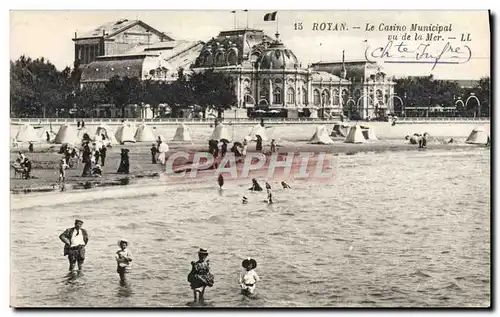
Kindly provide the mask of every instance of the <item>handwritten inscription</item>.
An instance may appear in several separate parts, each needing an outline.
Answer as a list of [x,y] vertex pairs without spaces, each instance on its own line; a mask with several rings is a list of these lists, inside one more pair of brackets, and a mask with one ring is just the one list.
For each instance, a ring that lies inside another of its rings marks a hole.
[[368,46],[365,51],[365,57],[367,61],[374,62],[381,59],[388,63],[425,63],[432,64],[432,71],[439,64],[463,64],[471,60],[472,52],[468,45],[455,45],[450,42],[446,42],[445,44],[417,43],[405,42],[403,41],[396,43],[389,41],[385,45],[375,47],[375,48]]

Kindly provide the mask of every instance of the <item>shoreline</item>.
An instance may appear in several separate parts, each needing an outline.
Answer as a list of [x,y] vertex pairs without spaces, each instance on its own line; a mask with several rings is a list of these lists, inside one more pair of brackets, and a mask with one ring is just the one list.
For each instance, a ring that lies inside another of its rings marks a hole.
[[[109,150],[102,177],[80,177],[83,166],[80,162],[78,167],[67,170],[67,176],[65,184],[65,192],[69,191],[73,192],[95,188],[105,188],[138,184],[143,181],[148,182],[161,179],[164,174],[164,167],[159,164],[151,164],[148,144],[135,144],[124,146],[115,146]],[[36,178],[24,180],[12,177],[13,172],[11,167],[10,171],[11,175],[10,182],[10,194],[15,195],[61,191],[58,179],[57,160],[61,155],[53,152],[26,153],[31,156],[34,167],[31,174]],[[392,152],[419,151],[418,146],[400,142],[392,142],[377,141],[360,144],[338,143],[327,145],[320,145],[301,142],[291,142],[279,146],[279,154],[306,152],[317,154],[323,152],[336,156],[356,155],[360,153],[373,154]],[[463,143],[443,144],[429,143],[425,151],[445,150],[458,152],[462,150],[479,149],[485,147],[480,145],[472,145]],[[117,174],[115,169],[118,165],[120,149],[125,147],[131,150],[131,174]],[[206,146],[201,144],[182,144],[172,146],[167,154],[167,158],[176,153],[182,151],[193,153],[197,151],[206,151]],[[175,170],[186,168],[188,161],[174,165]],[[255,146],[252,142],[249,147],[249,153],[255,152]],[[11,152],[11,160],[16,155]]]

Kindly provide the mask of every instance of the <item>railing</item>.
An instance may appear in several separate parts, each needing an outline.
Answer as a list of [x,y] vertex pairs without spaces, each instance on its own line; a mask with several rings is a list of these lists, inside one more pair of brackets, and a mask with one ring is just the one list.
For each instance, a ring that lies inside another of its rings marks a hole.
[[[416,117],[412,118],[406,117],[398,117],[397,123],[414,123],[437,122],[478,122],[491,121],[488,117],[483,118],[463,117]],[[137,118],[126,118],[125,121],[135,123],[166,124],[178,124],[182,123],[189,124],[196,124],[205,123],[210,124],[214,123],[215,118],[201,118],[197,119],[175,118],[143,119]],[[42,119],[36,118],[10,118],[12,124],[23,124],[27,123],[34,124],[63,124],[67,123],[71,124],[75,124],[83,119],[65,118],[46,118]],[[264,118],[265,122],[279,124],[326,123],[331,123],[340,120],[336,118],[325,119],[319,118]],[[119,118],[89,118],[84,120],[86,124],[120,124],[123,120]],[[261,118],[224,118],[220,121],[227,123],[237,122],[243,124],[255,124],[260,122]],[[361,120],[351,120],[351,122],[368,122]]]

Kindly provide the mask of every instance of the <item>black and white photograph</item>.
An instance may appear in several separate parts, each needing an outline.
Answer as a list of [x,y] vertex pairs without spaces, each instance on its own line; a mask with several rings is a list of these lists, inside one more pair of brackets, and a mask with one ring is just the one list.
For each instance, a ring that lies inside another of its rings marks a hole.
[[15,308],[180,308],[184,309],[241,308],[492,308],[491,191],[491,15],[489,10],[253,10],[228,8],[224,10],[11,10],[9,14],[10,56],[9,178],[10,214],[10,307]]

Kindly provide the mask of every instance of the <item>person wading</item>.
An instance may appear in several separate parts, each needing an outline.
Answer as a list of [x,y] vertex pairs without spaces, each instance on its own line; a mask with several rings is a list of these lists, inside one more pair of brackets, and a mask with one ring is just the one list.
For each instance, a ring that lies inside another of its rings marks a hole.
[[198,302],[203,303],[204,299],[204,294],[206,286],[212,287],[214,284],[214,276],[210,273],[209,260],[207,260],[208,255],[208,251],[206,249],[200,248],[198,255],[199,258],[197,262],[192,261],[191,263],[192,267],[191,271],[188,275],[187,279],[193,291],[194,299],[194,303]]
[[79,272],[82,272],[84,260],[85,260],[85,247],[88,242],[88,235],[86,230],[82,229],[83,221],[77,219],[73,228],[69,228],[64,231],[59,237],[61,241],[65,244],[64,249],[64,256],[68,255],[69,267],[69,271],[73,272],[75,268],[75,264],[78,263],[78,268]]

